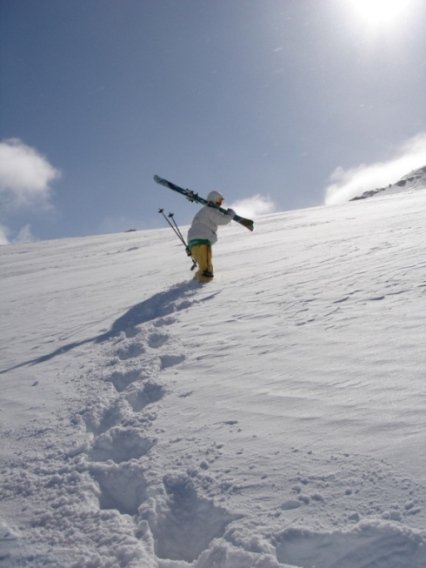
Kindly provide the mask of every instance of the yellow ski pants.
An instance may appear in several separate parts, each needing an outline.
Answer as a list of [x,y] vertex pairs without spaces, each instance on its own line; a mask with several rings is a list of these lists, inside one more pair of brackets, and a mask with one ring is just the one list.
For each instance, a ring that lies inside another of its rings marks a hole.
[[194,276],[194,279],[200,282],[209,282],[213,277],[212,253],[212,249],[210,245],[205,244],[193,245],[191,249],[191,254],[193,258],[198,264],[198,270]]

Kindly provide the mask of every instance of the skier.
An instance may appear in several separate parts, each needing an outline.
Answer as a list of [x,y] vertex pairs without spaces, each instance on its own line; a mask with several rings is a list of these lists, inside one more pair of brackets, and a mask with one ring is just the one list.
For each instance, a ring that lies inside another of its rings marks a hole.
[[236,212],[229,208],[226,213],[223,213],[216,208],[222,205],[224,198],[218,191],[211,191],[207,197],[208,204],[198,211],[194,217],[190,228],[188,232],[188,246],[191,255],[198,265],[198,270],[194,277],[194,279],[200,282],[209,282],[213,277],[212,252],[212,246],[217,240],[217,230],[219,225],[225,225],[231,222]]

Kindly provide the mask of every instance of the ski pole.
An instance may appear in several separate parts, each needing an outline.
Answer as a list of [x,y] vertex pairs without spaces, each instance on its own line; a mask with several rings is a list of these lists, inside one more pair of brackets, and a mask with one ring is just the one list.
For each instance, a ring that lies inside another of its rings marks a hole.
[[174,213],[169,213],[168,218],[170,218],[171,219],[173,224],[176,229],[177,233],[184,244],[187,246],[185,240],[177,223],[174,217]]
[[[188,256],[190,256],[193,263],[191,267],[191,271],[195,269],[198,264],[192,256],[189,248],[183,236],[181,231],[174,218],[174,214],[170,213],[166,216],[163,209],[159,209],[159,213],[161,214],[168,224],[171,227],[175,234],[184,246]],[[172,221],[169,221],[171,217]]]
[[164,212],[164,209],[159,209],[159,212],[163,217],[172,229],[181,242],[186,246],[186,243],[183,237],[180,233],[180,231],[176,230],[176,229],[171,222]]

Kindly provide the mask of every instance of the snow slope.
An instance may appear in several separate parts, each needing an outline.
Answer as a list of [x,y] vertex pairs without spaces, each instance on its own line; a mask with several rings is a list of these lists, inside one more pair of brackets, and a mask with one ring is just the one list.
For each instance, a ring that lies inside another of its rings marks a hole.
[[415,191],[421,189],[426,189],[426,166],[415,170],[404,176],[398,181],[385,187],[365,191],[359,196],[352,198],[352,201],[354,201],[380,195],[380,196],[393,194],[403,192]]
[[237,225],[223,227],[215,251],[216,280],[202,287],[191,282],[190,263],[169,229],[1,247],[0,379],[1,383],[0,514],[0,567],[151,568],[426,568],[426,288],[425,231],[426,191],[350,203],[345,205],[270,215],[258,220],[254,234]]

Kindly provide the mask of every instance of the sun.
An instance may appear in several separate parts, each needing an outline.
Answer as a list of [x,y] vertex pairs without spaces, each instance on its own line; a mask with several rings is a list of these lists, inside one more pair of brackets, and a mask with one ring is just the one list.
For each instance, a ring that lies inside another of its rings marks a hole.
[[355,12],[364,19],[367,24],[375,27],[382,26],[386,26],[397,23],[399,18],[409,8],[410,0],[351,0],[351,3]]

